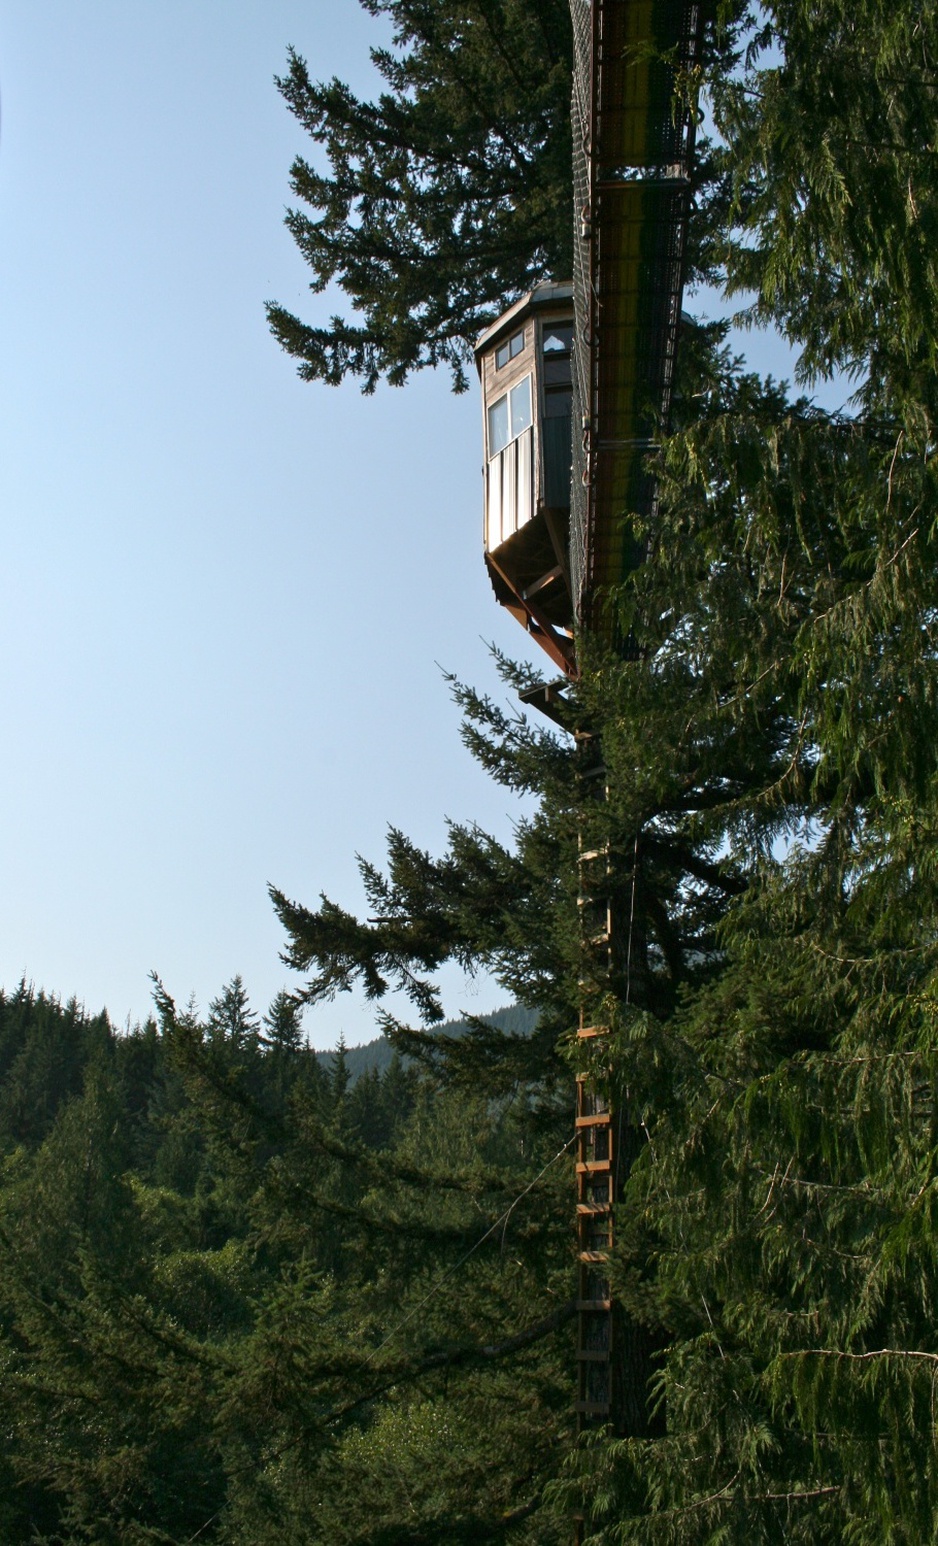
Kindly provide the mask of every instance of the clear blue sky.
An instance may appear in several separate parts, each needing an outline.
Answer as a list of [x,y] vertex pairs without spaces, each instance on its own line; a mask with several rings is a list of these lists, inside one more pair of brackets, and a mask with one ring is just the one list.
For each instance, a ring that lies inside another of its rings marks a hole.
[[[480,414],[475,392],[456,400],[441,376],[373,396],[303,384],[267,332],[262,303],[272,297],[312,317],[306,271],[282,223],[292,156],[308,145],[272,84],[292,42],[318,73],[371,89],[368,45],[382,37],[354,0],[0,0],[0,717],[0,986],[27,979],[122,1021],[147,1014],[151,967],[180,1001],[193,992],[202,1006],[238,971],[260,1010],[290,977],[277,957],[284,940],[265,893],[269,881],[311,904],[321,889],[352,908],[361,904],[354,853],[379,858],[389,822],[438,850],[450,815],[507,833],[511,809],[464,752],[438,664],[482,686],[495,685],[484,638],[525,653],[524,635],[494,604],[481,561]],[[344,997],[305,1020],[317,1046],[373,1036],[371,1012]],[[453,984],[452,1008],[485,1011],[504,999],[496,986]]]

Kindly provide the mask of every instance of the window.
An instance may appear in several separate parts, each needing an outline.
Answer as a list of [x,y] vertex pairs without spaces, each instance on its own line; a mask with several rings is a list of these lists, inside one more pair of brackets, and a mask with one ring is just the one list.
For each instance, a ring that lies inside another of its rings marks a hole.
[[561,324],[545,327],[542,347],[545,355],[553,353],[570,353],[572,346],[573,324]]
[[544,391],[544,410],[546,418],[570,417],[571,409],[571,355],[573,339],[573,325],[568,323],[544,325],[541,344]]
[[532,421],[531,390],[531,379],[529,375],[509,391],[510,404],[511,436],[513,438],[520,434],[529,427]]
[[496,369],[501,369],[520,354],[524,346],[524,330],[522,329],[498,348],[495,355]]
[[489,455],[493,456],[507,445],[511,437],[509,426],[509,401],[507,393],[488,409],[488,427]]
[[502,451],[509,443],[524,432],[532,423],[531,377],[527,376],[507,393],[503,394],[488,410],[488,454],[490,458]]

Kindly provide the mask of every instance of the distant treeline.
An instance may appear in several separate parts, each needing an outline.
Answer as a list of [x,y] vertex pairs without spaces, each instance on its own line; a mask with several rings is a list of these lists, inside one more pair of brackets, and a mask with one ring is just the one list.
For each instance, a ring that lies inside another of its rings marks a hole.
[[[0,1144],[35,1146],[48,1133],[62,1104],[81,1093],[87,1066],[102,1062],[111,1065],[128,1097],[128,1115],[133,1122],[153,1116],[152,1096],[165,1077],[164,1046],[154,1018],[127,1031],[115,1027],[105,1011],[89,1016],[74,997],[65,1002],[24,982],[13,993],[0,990]],[[263,1082],[264,1070],[273,1078],[274,1067],[287,1051],[296,1065],[293,1077],[318,1082],[317,1070],[328,1083],[339,1065],[350,1086],[366,1075],[383,1075],[393,1066],[411,1066],[413,1059],[397,1052],[385,1034],[359,1046],[347,1047],[341,1039],[335,1051],[310,1051],[301,1035],[298,1011],[283,1008],[291,1002],[284,994],[262,1020],[251,1011],[239,977],[211,1004],[207,1024],[216,1041],[229,1039],[242,1055],[256,1059],[255,1075]],[[484,1023],[506,1034],[528,1036],[537,1022],[536,1012],[515,1004],[483,1016]],[[467,1021],[454,1018],[435,1029],[434,1037],[462,1038],[469,1028]],[[265,1066],[264,1053],[273,1054]]]

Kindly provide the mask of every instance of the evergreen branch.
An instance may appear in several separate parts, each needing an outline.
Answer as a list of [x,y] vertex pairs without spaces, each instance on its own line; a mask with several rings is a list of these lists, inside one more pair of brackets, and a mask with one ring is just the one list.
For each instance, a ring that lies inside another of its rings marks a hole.
[[475,1515],[459,1516],[425,1528],[403,1526],[397,1523],[350,1539],[347,1546],[445,1546],[471,1546],[499,1539],[516,1525],[531,1517],[541,1507],[542,1495],[538,1493],[527,1502],[496,1517]]
[[833,1484],[812,1488],[794,1489],[789,1491],[777,1493],[759,1493],[751,1495],[752,1501],[761,1502],[790,1502],[811,1500],[816,1498],[840,1494],[843,1490],[843,1484]]
[[822,1358],[845,1362],[864,1363],[884,1359],[894,1359],[924,1362],[933,1365],[938,1365],[938,1354],[912,1349],[883,1348],[860,1353],[844,1350],[824,1348],[807,1348],[777,1354],[774,1361],[778,1362],[814,1358]]
[[518,1184],[518,1176],[509,1177],[495,1172],[476,1171],[467,1179],[442,1172],[434,1172],[403,1164],[384,1152],[377,1156],[362,1147],[354,1147],[329,1134],[324,1126],[305,1123],[303,1132],[314,1148],[351,1166],[371,1179],[385,1183],[389,1180],[397,1181],[424,1192],[430,1190],[466,1194],[477,1200],[481,1195],[495,1193],[514,1193]]
[[[394,1370],[361,1394],[324,1414],[316,1429],[304,1428],[265,1457],[265,1465],[271,1466],[315,1431],[341,1423],[365,1406],[392,1390],[412,1384],[429,1374],[444,1369],[483,1366],[512,1356],[545,1339],[571,1321],[577,1313],[576,1300],[571,1300],[529,1327],[498,1343],[490,1344],[468,1344],[458,1348],[438,1351],[412,1362],[395,1366]],[[333,1372],[340,1367],[347,1376],[356,1366],[346,1361],[340,1366],[324,1366],[325,1372]],[[368,1357],[360,1367],[371,1367],[372,1360]]]
[[[283,1175],[282,1170],[267,1168],[262,1184],[265,1190],[274,1196],[289,1194],[293,1200],[326,1216],[344,1219],[359,1225],[365,1235],[377,1233],[396,1240],[402,1236],[426,1242],[435,1242],[440,1245],[462,1245],[473,1236],[469,1226],[447,1228],[420,1223],[394,1215],[385,1217],[360,1205],[344,1204],[334,1197],[318,1193]],[[537,1229],[537,1225],[529,1225],[529,1233]]]
[[332,1411],[323,1420],[324,1424],[332,1425],[345,1419],[365,1405],[395,1388],[413,1383],[428,1374],[443,1369],[480,1366],[509,1357],[543,1340],[567,1324],[577,1313],[576,1300],[572,1300],[529,1327],[498,1343],[490,1344],[469,1344],[458,1348],[439,1351],[396,1369],[372,1388]]

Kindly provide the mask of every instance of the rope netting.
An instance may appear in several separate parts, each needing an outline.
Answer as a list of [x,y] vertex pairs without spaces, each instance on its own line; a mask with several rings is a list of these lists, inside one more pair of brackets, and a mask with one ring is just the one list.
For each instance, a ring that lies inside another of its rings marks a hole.
[[681,311],[682,271],[696,115],[692,105],[677,94],[699,51],[701,8],[688,0],[570,0],[574,43],[572,107],[575,233],[574,258],[573,456],[570,557],[577,620],[603,628],[601,598],[607,588],[623,578],[638,556],[627,518],[654,516],[655,479],[648,469],[648,454],[668,416]]

